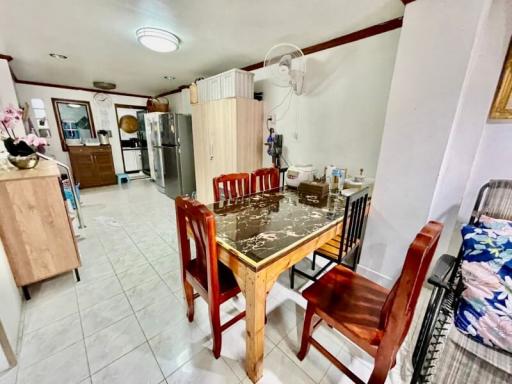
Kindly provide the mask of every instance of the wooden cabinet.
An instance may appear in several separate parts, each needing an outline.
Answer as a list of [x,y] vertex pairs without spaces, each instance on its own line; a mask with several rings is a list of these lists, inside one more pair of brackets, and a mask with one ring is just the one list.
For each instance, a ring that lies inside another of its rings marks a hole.
[[261,167],[263,150],[263,122],[262,103],[256,100],[241,98],[232,98],[217,100],[192,106],[192,118],[197,199],[205,203],[210,203],[214,201],[213,194],[212,179],[221,174],[237,172],[250,172]]
[[60,184],[60,173],[54,162],[41,160],[36,168],[29,170],[21,170],[11,167],[0,170],[0,234],[13,275],[17,285],[22,287],[77,268],[81,265],[72,227],[68,215]]
[[69,146],[69,155],[75,181],[80,184],[80,188],[84,188],[102,186],[116,184],[116,178],[112,156],[111,145],[103,145],[101,146]]

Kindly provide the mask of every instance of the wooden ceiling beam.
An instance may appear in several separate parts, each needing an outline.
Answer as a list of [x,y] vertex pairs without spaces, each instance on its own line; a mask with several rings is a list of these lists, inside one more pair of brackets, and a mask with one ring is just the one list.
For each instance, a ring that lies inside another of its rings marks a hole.
[[[390,31],[402,27],[402,16],[394,19],[359,30],[321,43],[306,47],[302,49],[303,53],[307,55],[353,42],[364,39]],[[179,88],[156,95],[157,98],[180,92],[184,88],[188,87],[188,85],[181,85]],[[240,68],[243,70],[250,71],[264,67],[263,66],[263,61]]]

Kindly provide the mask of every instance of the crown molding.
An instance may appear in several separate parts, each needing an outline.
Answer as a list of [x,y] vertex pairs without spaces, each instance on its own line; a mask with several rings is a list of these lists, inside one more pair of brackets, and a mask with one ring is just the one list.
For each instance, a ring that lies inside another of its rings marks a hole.
[[[396,29],[401,28],[403,23],[403,17],[399,17],[379,24],[374,25],[324,42],[307,47],[302,49],[303,53],[307,55],[353,42],[371,37]],[[263,62],[258,62],[241,68],[242,70],[249,71],[255,70],[263,67]],[[189,85],[183,85],[178,88],[157,95],[154,97],[161,97],[180,92],[183,88],[187,88]],[[411,2],[415,0],[403,0]]]

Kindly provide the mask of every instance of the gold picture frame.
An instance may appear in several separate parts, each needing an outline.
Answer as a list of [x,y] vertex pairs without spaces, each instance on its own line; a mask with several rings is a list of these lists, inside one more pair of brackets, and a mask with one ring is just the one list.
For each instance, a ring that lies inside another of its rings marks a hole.
[[489,118],[492,119],[512,119],[512,103],[509,103],[512,93],[512,44],[509,46],[507,55],[503,67],[493,103],[491,107]]

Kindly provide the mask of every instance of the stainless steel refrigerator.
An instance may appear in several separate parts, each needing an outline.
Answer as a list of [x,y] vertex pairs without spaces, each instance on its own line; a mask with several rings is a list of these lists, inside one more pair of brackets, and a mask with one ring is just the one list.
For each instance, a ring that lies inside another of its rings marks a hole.
[[152,138],[154,153],[155,182],[159,190],[173,199],[180,195],[192,195],[195,191],[195,175],[191,115],[164,113],[159,116],[159,122],[153,126],[152,133]]

